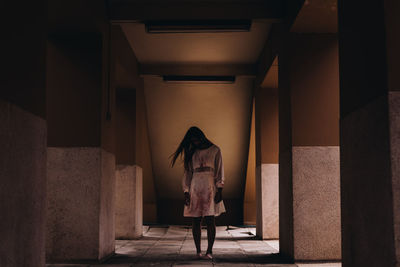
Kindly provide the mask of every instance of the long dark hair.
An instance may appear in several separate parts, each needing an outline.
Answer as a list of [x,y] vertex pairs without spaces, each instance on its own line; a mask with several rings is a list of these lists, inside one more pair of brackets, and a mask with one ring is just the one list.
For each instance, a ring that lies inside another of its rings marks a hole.
[[209,147],[214,144],[209,140],[208,140],[203,132],[197,127],[194,126],[189,128],[180,144],[179,145],[177,149],[171,156],[172,158],[171,163],[171,167],[173,167],[178,157],[183,155],[184,160],[184,166],[185,170],[190,170],[190,165],[192,157],[194,153],[198,148],[191,142],[191,139],[194,138],[198,139],[200,143],[200,146],[205,147]]

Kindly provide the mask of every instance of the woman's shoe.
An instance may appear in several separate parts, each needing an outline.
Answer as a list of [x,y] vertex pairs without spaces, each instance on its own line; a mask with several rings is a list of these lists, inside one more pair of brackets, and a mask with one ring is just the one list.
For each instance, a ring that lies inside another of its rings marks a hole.
[[201,253],[197,253],[196,255],[196,259],[202,259],[203,258],[203,254]]
[[213,258],[213,257],[211,253],[207,253],[205,256],[206,259],[208,259],[212,260]]

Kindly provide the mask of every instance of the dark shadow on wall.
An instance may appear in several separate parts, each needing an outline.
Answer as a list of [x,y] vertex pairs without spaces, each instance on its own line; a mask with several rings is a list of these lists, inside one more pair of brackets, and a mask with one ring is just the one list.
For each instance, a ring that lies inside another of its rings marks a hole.
[[62,33],[58,34],[50,34],[47,49],[47,103],[48,147],[74,147],[78,146],[87,147],[95,147],[101,145],[101,117],[97,114],[101,114],[101,92],[99,88],[102,88],[102,63],[101,59],[102,47],[102,35],[97,33],[89,34],[79,34]]

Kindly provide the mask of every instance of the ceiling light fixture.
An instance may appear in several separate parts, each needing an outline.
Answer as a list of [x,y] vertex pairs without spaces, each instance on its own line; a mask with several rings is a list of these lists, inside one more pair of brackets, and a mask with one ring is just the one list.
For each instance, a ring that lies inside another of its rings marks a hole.
[[198,83],[217,84],[231,84],[235,82],[235,76],[181,76],[167,75],[162,77],[164,82],[183,83]]
[[251,25],[251,20],[183,20],[181,21],[146,21],[145,24],[146,32],[149,33],[210,33],[233,32],[246,32],[250,31]]

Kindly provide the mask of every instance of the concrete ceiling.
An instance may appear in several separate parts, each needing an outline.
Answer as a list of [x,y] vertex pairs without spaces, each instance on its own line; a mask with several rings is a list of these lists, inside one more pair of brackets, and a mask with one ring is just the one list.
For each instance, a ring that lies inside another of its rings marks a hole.
[[134,52],[140,63],[149,64],[185,63],[192,64],[247,64],[256,62],[262,50],[268,35],[270,27],[270,23],[265,21],[253,21],[250,32],[211,33],[160,34],[147,34],[143,23],[122,23],[121,25]]
[[207,0],[107,0],[109,9],[109,16],[112,21],[117,22],[152,20],[204,20],[225,19],[229,20],[234,19],[267,19],[275,21],[282,21],[286,13],[285,6],[285,1],[279,0],[217,0],[213,1]]
[[[167,1],[165,0],[110,0],[108,1],[112,4],[131,3],[137,3],[142,4],[144,3],[159,4]],[[213,1],[207,0],[168,0],[168,3],[181,3],[179,4],[188,3],[192,4],[199,3],[209,3]],[[218,0],[218,2],[227,3],[243,3],[254,2],[256,2],[254,3],[266,1],[264,0]]]
[[226,184],[224,191],[224,198],[240,199],[243,195],[248,152],[252,94],[251,90],[253,82],[251,78],[238,78],[234,84],[181,84],[165,82],[160,78],[147,76],[145,80],[145,92],[150,140],[153,166],[157,191],[160,198],[182,199],[181,181],[183,173],[183,166],[179,163],[173,168],[169,167],[170,156],[176,149],[184,135],[190,126],[197,126],[203,130],[208,138],[221,148],[225,168]]
[[337,0],[305,0],[305,1],[292,27],[291,31],[299,33],[337,33],[338,22],[337,21]]

